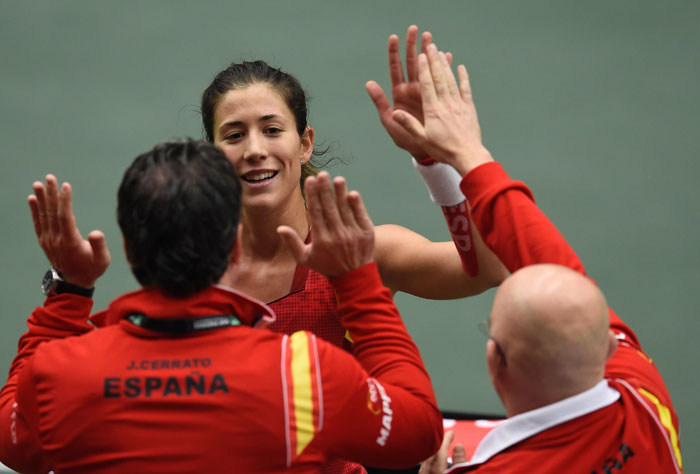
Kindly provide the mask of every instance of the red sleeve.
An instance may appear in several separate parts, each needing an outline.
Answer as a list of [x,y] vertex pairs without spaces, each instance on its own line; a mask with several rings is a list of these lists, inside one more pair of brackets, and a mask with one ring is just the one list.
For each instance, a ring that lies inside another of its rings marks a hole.
[[564,265],[585,275],[583,266],[573,250],[556,228],[536,205],[532,193],[523,182],[511,180],[498,162],[490,162],[477,167],[464,177],[460,186],[471,206],[473,219],[485,242],[511,272],[528,265],[539,263],[552,263]]
[[13,469],[23,472],[47,472],[38,436],[37,418],[38,418],[35,388],[31,376],[33,355],[40,344],[52,340],[85,333],[95,328],[86,322],[92,306],[92,299],[70,294],[63,294],[47,298],[44,307],[37,307],[27,321],[29,330],[19,339],[18,352],[11,365],[7,382],[0,392],[0,461]]
[[[527,265],[541,263],[554,263],[569,267],[585,275],[585,270],[576,254],[548,218],[537,208],[531,192],[524,183],[511,180],[499,163],[493,162],[478,166],[463,178],[461,188],[471,205],[474,222],[489,247],[503,262],[511,272]],[[607,364],[605,375],[610,378],[622,378],[638,386],[647,387],[670,406],[670,398],[660,375],[648,356],[643,353],[639,340],[633,330],[609,309],[610,327],[617,336],[619,348]]]
[[[466,175],[461,182],[461,189],[470,202],[474,221],[488,247],[496,254],[511,272],[528,265],[543,263],[551,263],[563,265],[585,275],[585,270],[577,255],[554,225],[536,205],[530,189],[522,182],[511,180],[498,162],[490,162],[477,167]],[[610,318],[611,328],[618,334],[624,334],[626,339],[639,349],[639,343],[635,333],[610,309]]]
[[383,286],[375,264],[370,264],[341,277],[331,280],[337,294],[343,324],[354,341],[353,348],[355,358],[329,344],[319,344],[319,354],[322,370],[326,423],[320,441],[329,451],[338,456],[378,467],[407,467],[415,465],[430,456],[439,448],[442,437],[442,420],[429,377],[416,347],[402,322],[389,290]]

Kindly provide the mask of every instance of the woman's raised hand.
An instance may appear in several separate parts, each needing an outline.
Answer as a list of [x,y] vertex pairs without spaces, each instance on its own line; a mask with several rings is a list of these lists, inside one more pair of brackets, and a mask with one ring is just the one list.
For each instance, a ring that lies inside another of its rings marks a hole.
[[418,56],[418,76],[422,101],[423,120],[403,110],[394,110],[392,116],[427,154],[436,160],[452,165],[463,175],[480,164],[493,160],[490,154],[483,144],[477,115],[472,96],[471,88],[466,68],[462,65],[458,66],[459,85],[453,74],[446,54],[438,50],[434,43],[427,46],[427,54],[423,53]]
[[310,268],[330,278],[342,275],[373,261],[374,245],[374,227],[367,213],[360,195],[356,190],[348,192],[344,178],[338,177],[332,180],[327,172],[321,172],[318,176],[306,178],[304,187],[309,221],[312,232],[311,243],[305,244],[301,237],[289,226],[279,226],[277,231],[285,240],[295,258],[300,265]]

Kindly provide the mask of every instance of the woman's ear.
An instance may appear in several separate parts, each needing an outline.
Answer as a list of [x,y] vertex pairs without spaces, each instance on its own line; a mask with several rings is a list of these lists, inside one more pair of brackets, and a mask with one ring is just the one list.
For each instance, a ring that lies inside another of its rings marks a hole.
[[300,138],[301,138],[301,154],[300,159],[304,165],[311,157],[313,152],[314,144],[314,131],[311,126],[307,126]]

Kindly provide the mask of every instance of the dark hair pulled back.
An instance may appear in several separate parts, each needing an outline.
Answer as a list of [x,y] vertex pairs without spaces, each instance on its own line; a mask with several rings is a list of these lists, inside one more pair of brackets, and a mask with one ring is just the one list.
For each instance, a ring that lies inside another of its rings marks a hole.
[[[209,142],[214,142],[214,116],[217,105],[223,96],[231,90],[239,90],[258,83],[267,84],[273,88],[279,93],[294,116],[298,134],[302,136],[306,130],[308,118],[307,98],[303,88],[296,78],[278,68],[272,67],[262,60],[235,62],[217,74],[211,83],[202,94],[201,105],[201,111],[204,130],[206,138]],[[318,174],[319,169],[327,163],[319,158],[328,151],[328,148],[319,149],[315,147],[311,160],[302,166],[301,184],[307,176]]]

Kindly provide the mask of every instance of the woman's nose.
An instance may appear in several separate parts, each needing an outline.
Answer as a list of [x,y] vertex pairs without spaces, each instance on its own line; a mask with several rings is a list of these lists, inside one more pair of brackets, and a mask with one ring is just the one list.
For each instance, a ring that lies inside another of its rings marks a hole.
[[247,137],[245,149],[243,157],[245,160],[258,159],[264,159],[266,156],[266,152],[264,146],[262,137],[258,133],[252,132]]

